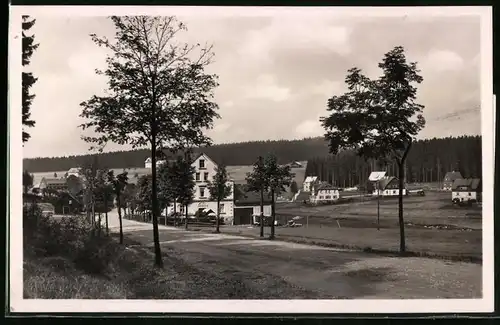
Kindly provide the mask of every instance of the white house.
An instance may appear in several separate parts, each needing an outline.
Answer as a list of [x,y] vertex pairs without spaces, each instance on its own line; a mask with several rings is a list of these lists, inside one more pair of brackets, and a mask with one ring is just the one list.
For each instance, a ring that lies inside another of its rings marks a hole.
[[[151,157],[148,157],[145,161],[145,168],[151,169],[152,167],[152,161]],[[156,163],[157,168],[160,165],[164,164],[167,161],[165,160],[157,160]]]
[[303,191],[306,192],[311,192],[314,185],[317,184],[318,184],[319,180],[317,176],[307,176],[303,184]]
[[[388,197],[395,196],[399,196],[399,182],[398,178],[391,176],[385,176],[375,183],[373,194],[374,196],[378,195]],[[407,189],[403,187],[403,195],[407,195]],[[378,189],[377,187],[378,184]]]
[[314,203],[324,203],[333,202],[339,200],[340,196],[340,194],[339,189],[327,183],[322,183],[316,186],[313,186],[313,191],[312,191],[310,200]]
[[77,168],[72,168],[68,170],[66,174],[67,177],[72,175],[78,177],[80,177],[80,170]]
[[456,203],[472,201],[481,202],[481,195],[482,191],[481,184],[481,180],[476,178],[469,178],[467,179],[457,179],[453,182],[452,191],[452,201]]
[[[194,215],[199,210],[209,209],[213,211],[217,211],[217,201],[211,201],[208,186],[213,179],[216,173],[217,164],[209,157],[205,154],[201,152],[191,165],[195,168],[194,178],[195,182],[193,202],[188,207],[188,215]],[[234,217],[234,204],[233,200],[234,188],[234,182],[229,180],[228,184],[231,188],[231,194],[221,202],[219,206],[220,216],[223,217],[226,224],[232,224]],[[173,213],[173,204],[167,208],[167,214]],[[181,208],[178,204],[177,212],[185,213],[182,206]]]

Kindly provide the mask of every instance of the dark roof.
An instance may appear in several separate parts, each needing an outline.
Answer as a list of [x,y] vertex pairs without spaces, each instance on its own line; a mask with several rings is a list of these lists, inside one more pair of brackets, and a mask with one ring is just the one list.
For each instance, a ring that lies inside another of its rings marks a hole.
[[334,185],[332,185],[328,183],[324,182],[320,184],[317,188],[318,192],[320,190],[338,190],[338,188],[333,186]]
[[311,193],[309,192],[301,191],[298,195],[296,199],[296,201],[300,201],[309,200],[310,198]]
[[[244,192],[244,195],[236,200],[235,199],[235,204],[238,205],[248,205],[252,204],[256,205],[260,204],[260,193],[258,192]],[[264,204],[270,204],[271,200],[270,193],[266,192],[264,194]]]
[[52,178],[46,178],[42,179],[43,182],[44,180],[47,185],[66,185],[66,180],[64,178],[60,179]]
[[386,188],[392,181],[397,180],[397,178],[393,176],[389,176],[389,177],[382,178],[379,182],[379,185],[381,190],[385,190]]
[[469,178],[467,179],[456,179],[453,183],[452,190],[457,190],[459,186],[460,187],[464,187],[464,186],[473,191],[480,190],[481,184],[481,180],[477,178]]
[[462,179],[463,177],[461,173],[460,172],[452,171],[453,172],[448,172],[446,173],[444,178],[444,182],[452,182],[456,180],[457,179]]

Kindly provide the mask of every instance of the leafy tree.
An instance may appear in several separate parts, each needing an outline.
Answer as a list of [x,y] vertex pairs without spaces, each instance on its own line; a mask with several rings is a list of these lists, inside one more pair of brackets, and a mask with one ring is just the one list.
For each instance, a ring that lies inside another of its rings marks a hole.
[[217,77],[206,73],[204,68],[211,62],[214,55],[211,47],[202,48],[197,55],[194,49],[200,49],[198,45],[181,44],[175,40],[179,33],[186,30],[186,26],[174,17],[125,16],[120,17],[111,17],[116,29],[115,42],[92,35],[93,42],[106,48],[113,53],[107,60],[108,66],[106,70],[98,72],[109,78],[109,95],[101,97],[95,96],[82,104],[83,110],[81,116],[91,120],[82,125],[82,129],[93,128],[98,136],[83,137],[87,142],[102,145],[110,141],[119,144],[131,144],[134,148],[146,146],[150,148],[152,163],[152,206],[155,255],[155,265],[159,267],[163,265],[159,240],[158,227],[157,172],[156,168],[157,154],[161,149],[179,150],[193,146],[209,145],[211,141],[203,132],[213,126],[213,120],[219,117],[217,113],[218,106],[213,101],[213,90],[218,86]]
[[[22,123],[24,127],[35,127],[35,121],[30,119],[31,115],[30,109],[35,95],[30,93],[30,89],[37,80],[31,72],[26,72],[22,71]],[[30,64],[30,60],[35,50],[38,48],[39,44],[34,43],[35,39],[34,35],[28,36],[26,33],[35,25],[35,19],[32,19],[28,16],[22,16],[22,65],[24,67]],[[23,128],[22,136],[23,142],[29,141],[30,135]]]
[[275,239],[275,223],[276,219],[275,210],[275,198],[276,194],[286,191],[285,186],[289,186],[294,176],[289,165],[279,165],[276,156],[272,155],[268,155],[265,160],[264,164],[265,176],[270,191],[271,201],[271,213],[272,217],[271,228],[271,232],[270,239]]
[[28,192],[29,188],[33,186],[33,175],[31,175],[26,169],[23,173],[23,182],[24,192],[25,194]]
[[264,192],[268,187],[268,181],[266,177],[266,173],[264,161],[263,157],[259,156],[257,160],[253,166],[253,171],[247,175],[246,179],[247,185],[247,191],[255,192],[259,192],[260,196],[260,237],[264,237],[264,215],[263,211],[264,207]]
[[376,80],[372,80],[362,74],[361,70],[357,68],[350,69],[345,80],[349,90],[341,96],[334,96],[329,99],[327,111],[331,112],[328,117],[321,118],[322,124],[326,131],[325,137],[329,142],[330,152],[336,154],[342,149],[355,149],[358,155],[368,158],[394,161],[398,166],[399,189],[399,215],[400,237],[400,251],[405,252],[404,220],[403,213],[404,164],[413,142],[418,132],[425,126],[425,121],[422,115],[423,106],[415,102],[417,89],[414,85],[420,83],[424,80],[419,74],[416,62],[407,62],[403,47],[398,46],[386,54],[378,66],[384,74]]
[[151,211],[151,205],[152,207],[151,201],[152,183],[152,179],[151,175],[146,175],[139,177],[137,184],[137,191],[138,207],[141,212],[147,211]]
[[291,182],[290,186],[290,190],[293,195],[296,195],[294,194],[298,193],[298,186],[295,180]]
[[219,165],[216,169],[216,173],[214,177],[212,182],[209,182],[208,188],[210,193],[211,201],[217,201],[217,207],[216,232],[219,233],[220,231],[220,202],[230,196],[232,192],[232,188],[226,169],[224,165]]
[[124,208],[128,208],[129,210],[128,212],[132,214],[135,213],[138,204],[137,199],[137,187],[135,184],[131,183],[127,183],[125,186],[122,196],[122,202],[126,203],[121,207]]
[[97,159],[95,158],[91,161],[87,161],[81,168],[80,166],[79,174],[82,175],[83,185],[85,190],[84,197],[84,201],[87,218],[91,220],[92,225],[96,224],[95,223],[95,213],[96,193],[98,186],[98,172]]
[[182,169],[184,164],[182,160],[182,157],[178,156],[176,161],[168,165],[168,169],[165,178],[165,186],[167,187],[166,191],[173,204],[174,226],[177,226],[177,206],[179,202],[179,198],[183,195],[183,186],[182,182],[184,181],[183,176],[184,172]]
[[185,229],[188,229],[188,206],[193,202],[195,183],[194,177],[195,169],[192,165],[192,160],[191,156],[188,152],[184,158],[179,157],[176,162],[178,170],[178,176],[175,187],[178,191],[178,201],[181,205],[185,207]]
[[119,219],[120,235],[120,244],[123,244],[123,236],[122,215],[121,211],[122,205],[122,196],[124,191],[126,191],[128,179],[128,173],[125,171],[115,176],[113,170],[109,170],[107,174],[107,180],[111,186],[112,189],[116,197],[117,203],[117,207]]
[[[165,210],[170,204],[173,200],[173,185],[171,181],[173,176],[171,174],[172,170],[172,166],[168,162],[161,165],[158,169],[158,198],[160,207],[160,211]],[[165,225],[167,220],[165,216]]]

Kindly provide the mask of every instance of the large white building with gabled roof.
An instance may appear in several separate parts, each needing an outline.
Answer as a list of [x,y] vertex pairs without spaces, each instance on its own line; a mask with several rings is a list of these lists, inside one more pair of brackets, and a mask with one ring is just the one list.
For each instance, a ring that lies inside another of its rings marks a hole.
[[[188,207],[188,215],[194,215],[199,210],[211,210],[216,213],[217,211],[217,202],[212,200],[211,200],[208,186],[215,176],[218,164],[212,160],[209,156],[203,153],[200,153],[193,162],[192,165],[195,170],[193,177],[195,182],[193,202]],[[230,180],[227,184],[231,186],[231,193],[228,197],[221,201],[219,207],[220,217],[223,217],[226,224],[232,224],[234,219],[234,181]],[[185,214],[184,207],[177,205],[176,211]],[[167,207],[167,214],[173,213],[173,204]]]

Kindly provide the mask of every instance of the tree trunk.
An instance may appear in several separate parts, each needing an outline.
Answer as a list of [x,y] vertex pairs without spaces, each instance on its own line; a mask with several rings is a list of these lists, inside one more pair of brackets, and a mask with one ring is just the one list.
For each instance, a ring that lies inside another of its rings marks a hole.
[[119,224],[120,230],[119,228],[120,234],[120,244],[123,244],[123,229],[122,222],[121,205],[121,200],[119,195],[118,193],[117,198],[118,213],[119,219]]
[[271,226],[271,234],[269,239],[273,240],[275,237],[275,223],[276,219],[275,212],[275,202],[274,193],[274,189],[272,189],[271,192],[271,213],[272,217]]
[[399,167],[399,193],[398,197],[399,201],[399,208],[398,206],[399,212],[399,218],[400,238],[400,253],[404,253],[406,249],[405,240],[405,229],[403,211],[403,200],[404,178],[404,167],[402,163],[400,163],[398,167]]
[[105,193],[104,201],[105,209],[105,223],[106,235],[109,236],[109,231],[108,214],[108,206],[107,197],[107,193]]
[[219,233],[220,231],[220,224],[219,220],[220,216],[220,200],[217,200],[217,205],[216,222],[216,232]]
[[178,200],[174,199],[174,206],[173,210],[174,218],[174,227],[177,227],[177,208],[176,210],[177,205],[177,201]]
[[188,230],[188,205],[185,205],[185,229]]
[[404,181],[405,175],[405,170],[404,165],[408,154],[411,148],[412,144],[411,139],[409,144],[404,153],[400,161],[398,161],[399,175],[398,174],[399,180],[399,192],[398,197],[399,205],[398,214],[400,233],[400,252],[403,253],[406,251],[405,236],[405,230],[403,210],[403,191],[405,187]]
[[262,187],[260,190],[260,237],[263,238],[264,236],[264,211],[263,213],[264,205],[264,190]]
[[159,241],[158,214],[157,182],[156,175],[157,171],[156,160],[156,129],[155,110],[155,106],[153,103],[153,117],[151,125],[152,131],[151,151],[152,165],[152,212],[153,234],[154,243],[155,259],[155,265],[159,268],[163,268],[163,262],[161,253],[161,249]]

